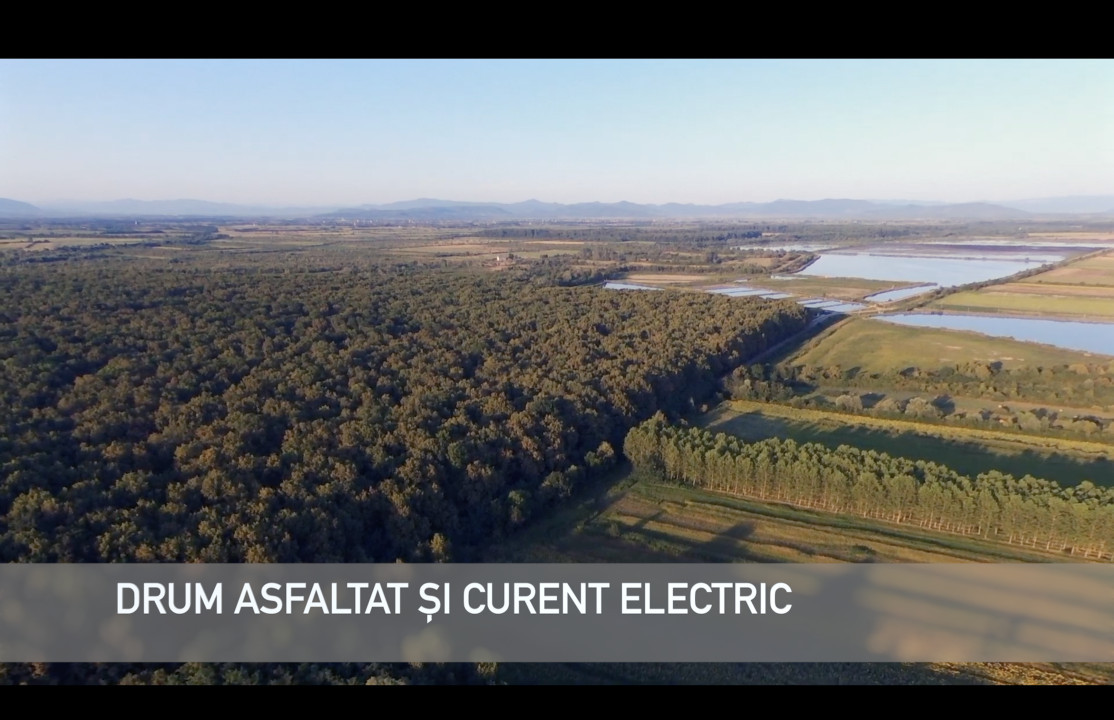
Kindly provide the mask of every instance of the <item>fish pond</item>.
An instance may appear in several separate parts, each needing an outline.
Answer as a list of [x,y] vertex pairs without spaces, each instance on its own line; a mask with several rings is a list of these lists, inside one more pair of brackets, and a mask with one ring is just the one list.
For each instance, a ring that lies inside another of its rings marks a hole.
[[976,259],[957,257],[915,257],[895,255],[867,254],[833,254],[823,254],[814,262],[797,274],[802,276],[847,277],[900,282],[930,283],[943,287],[950,287],[1002,278],[1049,264],[1048,260],[1000,259]]
[[1016,340],[1043,343],[1076,350],[1114,356],[1114,324],[1051,320],[1046,319],[1005,317],[998,315],[936,314],[907,313],[875,316],[877,320],[910,326],[972,331],[991,336],[1012,338]]

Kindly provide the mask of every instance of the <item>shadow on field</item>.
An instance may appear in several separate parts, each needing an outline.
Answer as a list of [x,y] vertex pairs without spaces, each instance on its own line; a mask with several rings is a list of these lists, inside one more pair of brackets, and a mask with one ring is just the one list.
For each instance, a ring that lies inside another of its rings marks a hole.
[[778,343],[750,359],[749,363],[765,363],[776,364],[792,356],[823,332],[832,329],[851,318],[850,317],[832,313],[834,314],[819,314],[800,332]]

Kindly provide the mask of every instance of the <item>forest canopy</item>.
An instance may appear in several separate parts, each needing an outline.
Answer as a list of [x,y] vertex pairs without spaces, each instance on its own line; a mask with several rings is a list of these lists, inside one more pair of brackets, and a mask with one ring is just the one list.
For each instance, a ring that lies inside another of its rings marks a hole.
[[379,562],[463,559],[470,549],[495,541],[615,462],[627,429],[656,412],[683,413],[715,391],[717,378],[806,324],[807,311],[796,305],[692,293],[621,293],[598,288],[541,286],[525,278],[435,270],[324,272],[254,269],[201,270],[108,262],[18,265],[4,270],[5,296],[0,314],[0,560],[56,562],[185,561],[222,562]]

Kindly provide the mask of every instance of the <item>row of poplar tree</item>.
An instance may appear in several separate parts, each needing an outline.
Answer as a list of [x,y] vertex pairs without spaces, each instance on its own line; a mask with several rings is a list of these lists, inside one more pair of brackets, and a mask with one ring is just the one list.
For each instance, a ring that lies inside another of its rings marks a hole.
[[834,449],[820,444],[775,438],[752,442],[699,428],[671,426],[660,413],[628,432],[623,451],[636,468],[651,470],[669,479],[701,488],[740,496],[975,536],[1090,558],[1114,560],[1114,489],[1099,487],[1088,481],[1066,488],[1052,481],[1026,476],[1020,478],[994,471],[971,478],[939,464],[912,460],[844,445]]

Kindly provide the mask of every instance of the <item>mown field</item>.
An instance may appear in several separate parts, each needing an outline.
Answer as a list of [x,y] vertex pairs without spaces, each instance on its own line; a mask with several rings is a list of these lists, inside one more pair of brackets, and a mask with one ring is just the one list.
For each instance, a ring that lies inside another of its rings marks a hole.
[[801,276],[797,277],[764,278],[755,283],[773,290],[792,293],[801,296],[820,296],[843,300],[860,300],[871,294],[917,285],[914,283],[909,283],[853,278],[834,278]]
[[1058,268],[1027,278],[1024,282],[1035,284],[1048,284],[1093,286],[1108,287],[1114,286],[1114,253],[1106,253],[1101,255],[1084,258],[1067,266]]
[[711,431],[732,434],[747,440],[758,440],[770,437],[792,438],[800,442],[817,442],[832,448],[845,444],[868,450],[944,464],[963,474],[972,476],[994,470],[1021,477],[1027,474],[1055,481],[1065,486],[1088,480],[1097,485],[1114,485],[1114,448],[1108,445],[1066,439],[1023,436],[996,431],[935,425],[911,421],[876,418],[742,401],[730,401],[720,405],[701,418],[701,424]]
[[[488,562],[1005,562],[1048,561],[1045,555],[971,539],[893,526],[857,518],[830,515],[773,504],[763,504],[620,473],[619,479],[544,521],[493,553]],[[926,663],[517,663],[497,666],[498,680],[514,684],[897,684],[1094,684],[1114,681],[1114,667],[1098,664]]]
[[1114,318],[1114,252],[1084,258],[1061,267],[1014,282],[991,285],[976,291],[961,292],[948,295],[932,303],[931,307],[958,312],[996,313],[1051,318],[1108,320]]
[[[953,311],[1021,315],[1048,318],[1079,319],[1114,319],[1114,296],[1109,292],[1098,295],[1085,295],[1077,292],[1056,294],[1048,292],[1048,286],[1035,286],[1036,292],[1017,291],[1020,282],[1009,288],[956,293],[932,303],[931,307]],[[1106,331],[1114,332],[1114,326]]]
[[1002,338],[997,338],[971,332],[938,329],[907,327],[867,318],[851,318],[828,329],[801,348],[790,353],[784,359],[787,364],[826,367],[859,368],[866,373],[889,373],[897,369],[912,367],[931,369],[973,361],[999,361],[1007,368],[1061,365],[1093,361],[1094,354]]

